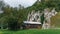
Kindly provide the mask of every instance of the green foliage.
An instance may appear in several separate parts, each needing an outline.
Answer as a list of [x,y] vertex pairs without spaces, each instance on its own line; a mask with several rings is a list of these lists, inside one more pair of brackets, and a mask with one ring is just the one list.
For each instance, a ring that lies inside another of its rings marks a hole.
[[43,24],[45,18],[44,17],[44,13],[41,17],[41,23]]
[[11,30],[17,30],[17,24],[18,26],[17,22],[17,19],[11,18],[9,18],[8,24],[8,28]]

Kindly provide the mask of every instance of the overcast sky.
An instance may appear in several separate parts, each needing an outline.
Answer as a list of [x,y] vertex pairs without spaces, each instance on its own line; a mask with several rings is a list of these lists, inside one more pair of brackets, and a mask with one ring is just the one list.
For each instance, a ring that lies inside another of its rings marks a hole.
[[36,0],[4,0],[5,2],[11,6],[16,7],[20,4],[24,6],[25,7],[33,5],[34,2],[35,4]]

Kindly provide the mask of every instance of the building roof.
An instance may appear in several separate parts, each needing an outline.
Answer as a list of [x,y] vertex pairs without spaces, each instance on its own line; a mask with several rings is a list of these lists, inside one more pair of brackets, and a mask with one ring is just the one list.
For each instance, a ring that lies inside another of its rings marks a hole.
[[28,21],[24,21],[24,23],[29,24],[42,24],[40,22],[36,22]]

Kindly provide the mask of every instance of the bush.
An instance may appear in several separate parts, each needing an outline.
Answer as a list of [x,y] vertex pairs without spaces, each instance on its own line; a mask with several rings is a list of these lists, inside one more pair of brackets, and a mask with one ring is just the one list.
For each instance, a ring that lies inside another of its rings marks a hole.
[[17,24],[18,20],[16,20],[18,19],[10,18],[8,22],[8,29],[13,30],[17,30],[18,28],[18,22]]

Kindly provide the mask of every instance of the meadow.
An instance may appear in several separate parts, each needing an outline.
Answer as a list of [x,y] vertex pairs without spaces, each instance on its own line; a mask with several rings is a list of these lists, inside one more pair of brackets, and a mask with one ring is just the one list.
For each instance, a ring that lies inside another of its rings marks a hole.
[[6,30],[0,30],[0,34],[60,34],[60,29],[44,29],[46,30],[38,29],[30,29],[28,30],[20,30],[16,31]]

